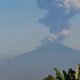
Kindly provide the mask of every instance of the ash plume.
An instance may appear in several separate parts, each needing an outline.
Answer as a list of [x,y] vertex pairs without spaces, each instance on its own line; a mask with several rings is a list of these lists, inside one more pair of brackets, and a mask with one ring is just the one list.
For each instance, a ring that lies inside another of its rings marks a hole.
[[[39,22],[49,28],[50,32],[49,38],[51,39],[52,36],[52,39],[58,40],[61,39],[59,40],[63,39],[62,40],[64,39],[67,33],[68,36],[70,33],[70,36],[72,32],[69,31],[71,30],[69,30],[71,26],[70,25],[68,22],[69,19],[73,16],[75,16],[79,11],[80,13],[80,0],[37,0],[37,6],[42,9],[48,11],[48,12],[43,18],[39,19]],[[65,35],[63,35],[63,37],[60,35],[59,35],[62,31]],[[57,33],[58,35],[56,35]]]

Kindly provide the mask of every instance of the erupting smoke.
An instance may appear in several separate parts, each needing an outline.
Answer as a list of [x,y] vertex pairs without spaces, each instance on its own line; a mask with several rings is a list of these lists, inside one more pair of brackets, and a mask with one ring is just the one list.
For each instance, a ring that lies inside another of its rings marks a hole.
[[57,40],[58,38],[58,36],[54,34],[51,34],[47,37],[49,38],[47,39],[52,41],[53,40]]
[[37,0],[37,4],[39,8],[43,9],[48,11],[49,12],[45,15],[46,16],[38,21],[43,24],[47,27],[49,28],[51,34],[48,36],[48,40],[54,40],[54,41],[58,40],[62,40],[66,37],[67,37],[73,33],[70,31],[70,27],[71,27],[69,23],[68,22],[69,19],[73,16],[77,14],[80,10],[80,0]]
[[68,9],[72,8],[76,10],[80,10],[80,0],[63,0],[64,7],[68,8]]
[[54,34],[54,33],[49,35],[48,38],[48,40],[55,41],[53,40],[57,40],[61,37],[68,37],[73,33],[69,30],[66,29],[58,33]]

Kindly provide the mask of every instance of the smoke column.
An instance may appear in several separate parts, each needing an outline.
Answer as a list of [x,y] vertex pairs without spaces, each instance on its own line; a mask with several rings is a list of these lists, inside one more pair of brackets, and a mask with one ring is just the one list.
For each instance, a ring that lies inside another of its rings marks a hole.
[[[52,36],[52,39],[58,40],[62,40],[66,37],[63,35],[55,35],[61,33],[62,32],[66,32],[65,35],[67,33],[68,35],[70,32],[71,35],[72,31],[71,33],[70,31],[70,24],[68,22],[69,19],[73,16],[77,14],[80,10],[80,1],[78,0],[37,0],[37,6],[42,9],[48,11],[48,12],[45,16],[44,18],[39,19],[39,22],[49,28],[50,32],[50,36],[52,34],[55,36]],[[68,33],[67,32],[68,32],[69,32],[69,33]]]

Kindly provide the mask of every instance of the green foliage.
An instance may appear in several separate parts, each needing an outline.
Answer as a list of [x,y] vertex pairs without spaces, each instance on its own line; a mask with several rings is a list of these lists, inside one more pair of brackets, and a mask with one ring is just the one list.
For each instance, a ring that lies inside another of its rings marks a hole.
[[64,80],[64,77],[63,76],[57,68],[53,68],[56,73],[56,79],[63,80]]
[[49,76],[43,79],[44,80],[56,80],[56,78],[51,75],[49,75]]
[[71,68],[67,70],[69,71],[67,73],[64,69],[63,72],[63,74],[61,74],[61,73],[57,68],[53,68],[56,73],[56,77],[55,77],[51,75],[49,75],[49,76],[44,78],[43,80],[80,80],[80,64],[78,64],[77,67],[76,71]]
[[67,75],[66,71],[63,70],[64,80],[70,80],[70,78],[68,74]]
[[75,76],[77,80],[80,80],[80,64],[78,64],[76,70],[76,75]]

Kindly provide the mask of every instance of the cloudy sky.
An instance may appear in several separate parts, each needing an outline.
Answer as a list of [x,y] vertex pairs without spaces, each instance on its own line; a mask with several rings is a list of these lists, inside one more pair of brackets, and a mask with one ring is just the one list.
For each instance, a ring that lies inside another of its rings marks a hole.
[[80,18],[80,1],[78,0],[0,0],[0,58],[16,56],[16,55],[31,51],[36,48],[42,44],[42,43],[40,42],[46,38],[51,41],[59,42],[65,45],[75,49],[80,50],[80,44],[79,46],[80,40],[80,36],[79,38],[80,30],[80,22],[79,24]]

